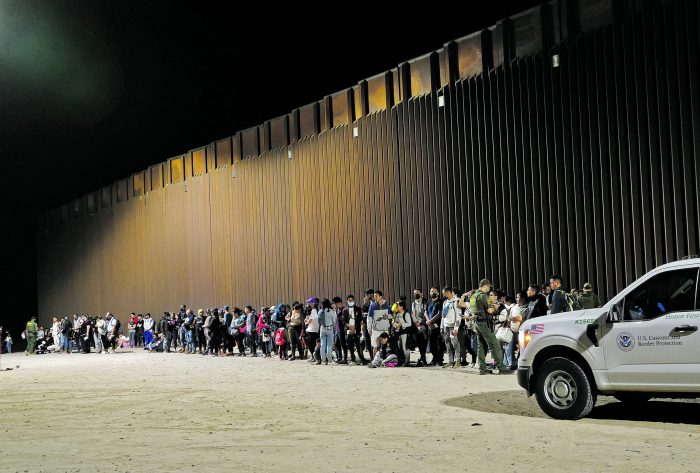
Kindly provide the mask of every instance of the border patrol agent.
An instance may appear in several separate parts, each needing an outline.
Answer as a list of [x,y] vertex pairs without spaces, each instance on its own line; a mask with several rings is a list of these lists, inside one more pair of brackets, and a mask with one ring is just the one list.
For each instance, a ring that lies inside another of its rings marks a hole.
[[578,301],[582,309],[588,309],[597,308],[601,307],[601,303],[599,298],[594,292],[593,294],[592,285],[588,282],[583,285],[583,293],[579,296]]
[[479,283],[479,289],[475,291],[470,300],[470,311],[474,319],[474,331],[481,336],[478,345],[477,354],[479,366],[479,374],[483,375],[491,373],[487,370],[485,358],[485,347],[481,340],[485,341],[495,360],[500,374],[509,374],[513,372],[504,366],[503,361],[503,353],[500,342],[498,342],[488,325],[487,319],[489,316],[487,310],[489,306],[488,297],[488,293],[492,283],[487,279],[482,279]]
[[26,353],[27,355],[34,354],[37,338],[38,327],[36,321],[36,317],[32,316],[30,321],[26,325],[26,330],[27,348]]

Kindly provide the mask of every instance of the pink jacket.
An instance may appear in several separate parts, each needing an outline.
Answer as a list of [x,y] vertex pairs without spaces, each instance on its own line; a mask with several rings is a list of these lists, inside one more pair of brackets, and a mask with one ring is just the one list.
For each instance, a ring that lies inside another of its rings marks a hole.
[[258,314],[257,331],[259,335],[262,333],[263,328],[270,328],[270,325],[264,323],[263,320],[263,314],[261,313],[262,314]]

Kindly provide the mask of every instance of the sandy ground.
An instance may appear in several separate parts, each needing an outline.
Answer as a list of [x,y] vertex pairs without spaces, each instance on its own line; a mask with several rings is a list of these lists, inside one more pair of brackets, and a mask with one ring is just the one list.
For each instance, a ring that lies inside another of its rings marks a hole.
[[360,366],[315,366],[303,361],[287,362],[258,358],[216,358],[193,355],[126,352],[107,355],[2,355],[2,367],[12,366],[14,370],[0,372],[0,471],[39,472],[231,471],[246,472],[388,472],[525,471],[571,471],[700,472],[700,404],[653,401],[641,413],[601,398],[590,419],[574,422],[557,421],[542,417],[534,401],[519,390],[514,376],[478,376],[476,371],[429,368],[368,369]]

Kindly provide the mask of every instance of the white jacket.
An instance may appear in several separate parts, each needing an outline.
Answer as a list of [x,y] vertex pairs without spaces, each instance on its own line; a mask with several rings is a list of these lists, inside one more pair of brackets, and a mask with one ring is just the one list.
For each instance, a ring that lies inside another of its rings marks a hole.
[[[458,305],[460,299],[453,295],[453,298],[444,302],[443,309],[443,315],[441,323],[441,327],[444,328],[448,327],[451,328],[458,327],[460,323],[461,319],[461,314]],[[446,310],[445,311],[445,306],[448,306]]]

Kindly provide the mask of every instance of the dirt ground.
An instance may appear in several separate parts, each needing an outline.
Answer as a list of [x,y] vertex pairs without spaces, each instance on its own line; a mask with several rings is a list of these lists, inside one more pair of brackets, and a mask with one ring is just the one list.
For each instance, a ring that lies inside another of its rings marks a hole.
[[652,401],[640,412],[603,397],[589,419],[569,423],[542,417],[533,398],[526,398],[513,376],[479,376],[473,369],[405,368],[368,369],[361,366],[315,366],[303,361],[288,362],[259,358],[221,358],[176,354],[150,354],[139,351],[104,355],[2,355],[1,364],[14,370],[0,372],[0,472],[45,472],[228,471],[249,472],[352,472],[561,471],[699,472],[700,404]]

